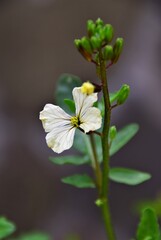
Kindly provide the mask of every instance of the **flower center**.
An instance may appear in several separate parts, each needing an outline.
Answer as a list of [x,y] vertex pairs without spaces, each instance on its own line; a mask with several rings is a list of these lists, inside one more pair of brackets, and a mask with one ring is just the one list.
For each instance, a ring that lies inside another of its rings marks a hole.
[[71,125],[78,128],[80,124],[80,122],[79,117],[73,116],[72,118],[71,116],[70,122],[71,120]]

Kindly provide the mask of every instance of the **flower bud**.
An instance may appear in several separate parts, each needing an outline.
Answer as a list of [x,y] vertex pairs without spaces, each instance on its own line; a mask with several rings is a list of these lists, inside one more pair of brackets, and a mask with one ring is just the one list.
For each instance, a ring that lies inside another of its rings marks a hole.
[[89,53],[92,54],[92,50],[90,42],[88,38],[87,37],[83,37],[81,40],[81,44],[84,49]]
[[122,51],[123,47],[123,41],[124,43],[123,38],[117,38],[113,48],[113,55],[112,62],[115,63],[117,62]]
[[81,92],[85,94],[90,95],[90,94],[94,93],[95,86],[91,83],[89,82],[84,82],[81,87]]
[[130,92],[130,87],[128,85],[124,84],[121,88],[117,97],[117,104],[120,105],[124,103],[128,97]]
[[106,45],[103,51],[105,61],[106,60],[110,60],[113,56],[113,47],[109,45]]
[[111,141],[114,140],[115,136],[116,138],[117,130],[115,126],[111,126],[113,127],[110,127],[109,136]]
[[89,62],[91,62],[92,58],[92,54],[91,54],[83,48],[82,43],[80,39],[75,39],[74,44],[75,42],[75,46],[76,46],[78,50],[85,59]]
[[108,43],[112,41],[114,32],[113,28],[111,24],[106,24],[104,27],[104,33],[105,39]]
[[94,34],[95,28],[96,27],[94,22],[92,20],[88,20],[87,23],[87,28],[88,36],[90,37]]
[[99,37],[93,36],[92,36],[90,40],[91,44],[93,49],[99,49],[101,46],[101,41]]
[[98,25],[103,26],[104,24],[104,23],[102,19],[100,18],[98,18],[95,23],[96,23],[97,26],[100,26]]

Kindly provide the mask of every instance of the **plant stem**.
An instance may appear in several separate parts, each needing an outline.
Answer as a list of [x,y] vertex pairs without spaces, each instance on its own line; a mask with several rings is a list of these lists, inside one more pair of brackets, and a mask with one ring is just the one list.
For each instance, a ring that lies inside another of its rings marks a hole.
[[99,194],[101,193],[102,179],[102,173],[100,167],[100,163],[99,165],[96,149],[94,135],[92,132],[90,135],[90,139],[93,152],[95,164],[94,169],[95,174],[96,178],[96,182],[99,193]]
[[100,50],[99,55],[100,66],[99,69],[99,74],[102,82],[102,86],[104,101],[105,110],[104,121],[102,136],[102,146],[103,162],[102,181],[102,186],[100,198],[102,199],[102,203],[101,207],[107,236],[109,240],[116,240],[115,235],[112,224],[108,197],[109,199],[109,148],[108,137],[110,125],[111,115],[111,108],[109,94],[107,83],[106,68],[105,62],[102,57],[102,53]]

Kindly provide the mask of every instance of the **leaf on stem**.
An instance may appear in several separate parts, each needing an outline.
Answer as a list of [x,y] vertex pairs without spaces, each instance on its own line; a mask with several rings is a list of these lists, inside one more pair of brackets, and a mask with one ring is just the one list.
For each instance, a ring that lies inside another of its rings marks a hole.
[[139,129],[139,128],[138,124],[134,123],[130,124],[126,126],[117,132],[117,134],[115,138],[112,142],[110,149],[110,156],[114,155],[117,151],[118,151],[132,139],[138,131]]
[[67,164],[79,165],[88,164],[90,162],[88,156],[63,156],[59,157],[49,157],[49,160],[53,163],[60,165]]
[[161,238],[159,227],[158,220],[157,222],[157,217],[155,211],[151,208],[147,208],[143,211],[140,222],[138,226],[137,233],[137,240],[160,240]]
[[130,185],[137,185],[142,183],[150,179],[151,177],[152,176],[148,173],[143,172],[131,169],[125,168],[121,168],[117,167],[119,168],[111,168],[109,172],[109,178],[113,181],[119,183]]
[[64,99],[64,103],[68,106],[69,110],[73,113],[75,113],[75,102],[73,100],[69,99]]
[[74,174],[76,175],[72,175],[61,179],[63,183],[64,183],[74,186],[78,188],[95,188],[95,184],[91,177],[86,174],[80,175],[82,174]]
[[58,80],[56,89],[57,89],[55,96],[57,105],[58,105],[66,111],[70,110],[69,109],[69,102],[68,100],[68,104],[66,103],[68,105],[67,107],[64,103],[64,99],[73,99],[72,95],[72,91],[74,87],[78,87],[81,86],[82,83],[79,77],[69,74],[62,74],[59,78]]
[[12,234],[16,229],[15,225],[4,217],[0,217],[0,239],[2,239]]
[[17,238],[19,239],[16,238],[15,240],[51,240],[50,236],[48,234],[40,232],[34,232],[30,233],[24,234],[19,237]]

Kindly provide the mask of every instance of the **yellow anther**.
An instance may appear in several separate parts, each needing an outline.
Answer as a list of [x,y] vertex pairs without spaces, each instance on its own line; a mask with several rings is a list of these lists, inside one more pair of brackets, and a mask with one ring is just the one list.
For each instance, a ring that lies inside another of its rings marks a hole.
[[95,88],[93,84],[89,82],[86,82],[82,84],[81,88],[81,92],[88,95],[92,94],[94,92],[94,88]]
[[74,116],[72,118],[71,116],[70,122],[71,120],[71,125],[78,128],[79,126],[79,121],[78,117]]

